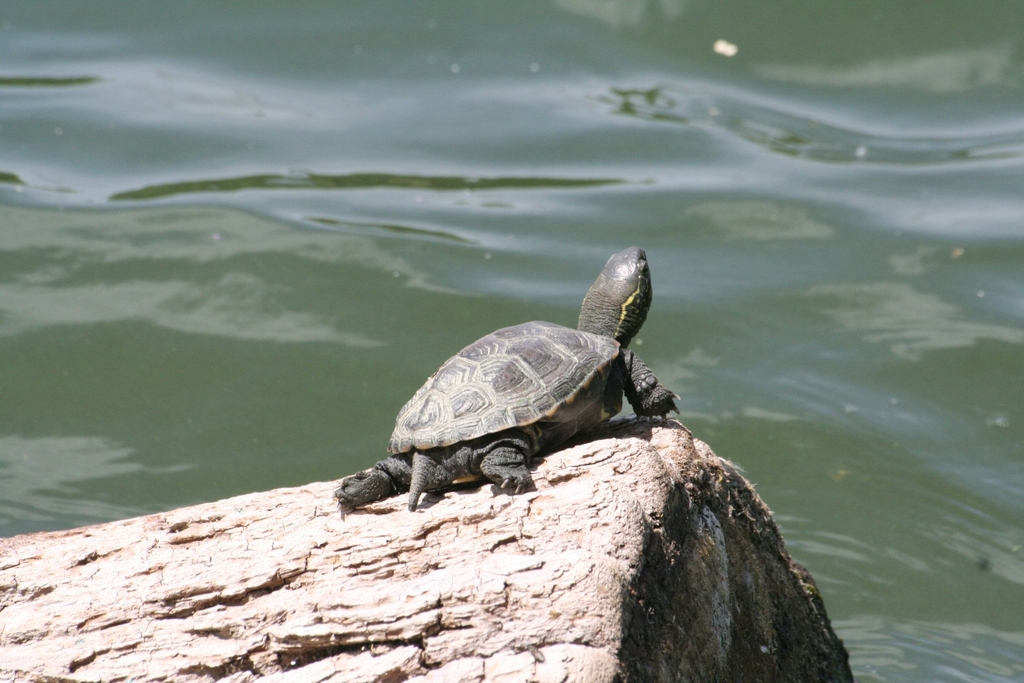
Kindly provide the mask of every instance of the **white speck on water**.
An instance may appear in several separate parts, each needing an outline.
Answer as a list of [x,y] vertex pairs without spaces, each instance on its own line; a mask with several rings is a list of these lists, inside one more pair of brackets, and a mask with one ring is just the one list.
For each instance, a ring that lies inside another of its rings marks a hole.
[[977,293],[977,297],[979,298],[983,298],[985,296],[985,292],[983,291],[978,291]]
[[63,134],[63,132],[62,128],[58,127],[54,129],[55,134],[59,136]]
[[486,252],[482,255],[485,260],[489,260],[492,258],[492,254],[490,252]]
[[867,155],[868,151],[867,147],[863,145],[859,145],[855,150],[855,156],[859,159],[864,159]]
[[718,39],[713,45],[713,50],[718,54],[728,57],[734,57],[738,52],[738,46],[730,42],[723,39]]
[[423,203],[425,198],[421,195],[416,195],[415,198],[415,202],[418,203]]
[[213,240],[218,241],[222,238],[221,237],[220,233],[216,232],[212,235]]
[[720,110],[716,107],[711,107],[707,109],[707,115],[711,117],[716,117],[720,115]]
[[453,63],[450,68],[452,73],[459,73],[461,69],[460,70],[460,65],[457,63]]
[[992,417],[986,419],[986,425],[991,427],[1008,428],[1010,425],[1009,420],[1004,416],[1001,415]]

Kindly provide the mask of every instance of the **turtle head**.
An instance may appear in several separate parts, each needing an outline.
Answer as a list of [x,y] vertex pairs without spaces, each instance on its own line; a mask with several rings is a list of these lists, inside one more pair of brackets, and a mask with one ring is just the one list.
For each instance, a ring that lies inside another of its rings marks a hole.
[[615,338],[624,349],[640,329],[646,318],[652,298],[651,276],[644,250],[638,247],[630,247],[612,256],[589,290],[583,302],[578,326],[580,330]]

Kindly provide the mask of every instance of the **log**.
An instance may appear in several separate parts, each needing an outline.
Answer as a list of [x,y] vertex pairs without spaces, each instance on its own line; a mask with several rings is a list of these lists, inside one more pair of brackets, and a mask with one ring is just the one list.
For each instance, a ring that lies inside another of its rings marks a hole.
[[790,558],[768,509],[738,471],[676,421],[630,419],[611,421],[574,445],[535,462],[536,490],[512,496],[489,484],[425,497],[418,512],[408,513],[404,496],[382,501],[341,519],[331,496],[336,481],[252,494],[149,516],[63,531],[0,539],[0,680],[31,681],[359,681],[512,681],[609,683],[613,681],[852,681],[845,649],[833,631],[812,577]]

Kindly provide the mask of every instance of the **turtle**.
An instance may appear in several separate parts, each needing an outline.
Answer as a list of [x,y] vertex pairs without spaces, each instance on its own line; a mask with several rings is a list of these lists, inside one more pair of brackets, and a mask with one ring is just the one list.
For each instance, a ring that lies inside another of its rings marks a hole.
[[363,505],[408,491],[408,510],[415,511],[423,493],[484,476],[502,488],[520,493],[533,485],[528,467],[532,457],[608,420],[621,410],[623,393],[639,417],[664,416],[677,409],[673,400],[679,397],[660,384],[648,366],[627,347],[644,322],[652,299],[651,277],[644,249],[634,246],[612,255],[584,298],[577,330],[541,320],[502,328],[477,340],[446,361],[400,410],[387,450],[392,454],[370,468],[343,479],[333,494],[343,515]]

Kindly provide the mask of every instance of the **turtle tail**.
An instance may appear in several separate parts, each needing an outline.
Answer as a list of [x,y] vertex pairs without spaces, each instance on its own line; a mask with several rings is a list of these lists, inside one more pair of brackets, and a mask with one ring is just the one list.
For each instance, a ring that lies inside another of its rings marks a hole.
[[452,476],[442,465],[439,458],[433,457],[427,453],[417,451],[413,453],[412,464],[412,473],[410,485],[408,506],[410,511],[415,511],[421,496],[424,492],[448,485],[452,483]]

